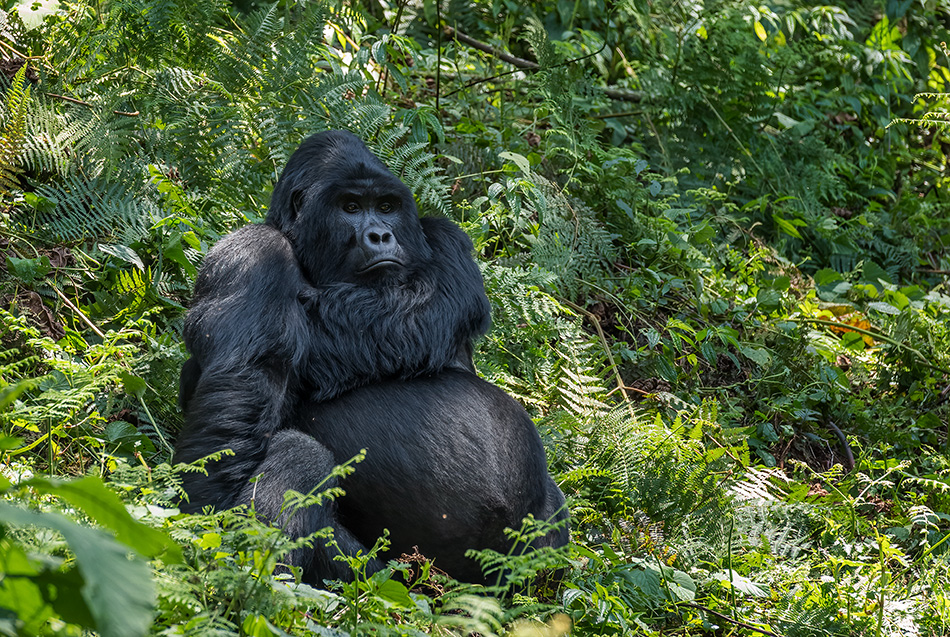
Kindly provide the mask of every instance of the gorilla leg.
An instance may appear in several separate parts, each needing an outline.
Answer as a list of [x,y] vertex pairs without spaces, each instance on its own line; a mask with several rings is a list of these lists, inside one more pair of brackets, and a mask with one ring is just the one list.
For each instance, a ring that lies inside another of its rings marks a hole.
[[[253,503],[257,512],[296,539],[326,527],[334,527],[334,538],[343,553],[352,556],[360,552],[366,554],[367,548],[336,520],[336,502],[327,502],[293,511],[284,510],[284,493],[290,489],[306,494],[312,491],[318,492],[337,486],[336,478],[326,479],[336,463],[331,453],[312,437],[298,431],[284,430],[274,435],[269,445],[266,457],[257,469],[257,479],[245,487],[239,497],[240,503]],[[326,545],[327,539],[315,538],[313,547],[297,549],[288,556],[287,561],[291,566],[302,567],[304,581],[319,584],[325,579],[352,580],[353,574],[346,563],[333,559],[338,549]],[[379,570],[382,565],[375,559],[368,565],[371,572]]]
[[557,528],[553,529],[545,535],[531,542],[532,547],[537,548],[549,546],[557,548],[568,544],[570,540],[570,533],[568,521],[569,515],[564,495],[551,477],[547,476],[545,483],[545,500],[541,510],[535,517],[549,522],[553,524],[558,524]]

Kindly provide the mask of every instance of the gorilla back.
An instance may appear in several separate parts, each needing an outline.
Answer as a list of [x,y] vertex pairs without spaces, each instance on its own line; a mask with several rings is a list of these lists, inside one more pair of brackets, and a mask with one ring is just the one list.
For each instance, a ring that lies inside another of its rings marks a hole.
[[[347,493],[338,503],[338,520],[363,544],[369,546],[388,527],[391,544],[389,557],[411,552],[416,545],[424,556],[435,558],[435,565],[458,579],[477,583],[483,580],[478,564],[464,555],[469,548],[490,548],[506,554],[512,545],[503,532],[506,527],[517,529],[529,514],[540,520],[561,521],[567,517],[563,495],[547,472],[544,450],[535,426],[522,407],[506,393],[467,371],[446,371],[438,375],[405,381],[389,381],[354,390],[328,402],[303,404],[298,416],[299,428],[327,447],[338,464],[366,449],[366,457],[341,484]],[[533,546],[562,546],[569,540],[566,523],[535,542]]]

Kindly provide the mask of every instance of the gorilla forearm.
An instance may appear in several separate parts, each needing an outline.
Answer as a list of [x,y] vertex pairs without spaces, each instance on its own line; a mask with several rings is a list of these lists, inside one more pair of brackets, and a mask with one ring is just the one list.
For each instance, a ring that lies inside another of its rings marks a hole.
[[212,372],[235,373],[248,367],[258,367],[272,361],[280,361],[283,368],[298,367],[304,356],[309,335],[309,322],[300,300],[308,286],[299,269],[290,244],[280,232],[263,225],[251,225],[236,231],[222,239],[207,256],[198,277],[194,298],[184,327],[184,341],[203,373]]
[[278,431],[285,416],[286,381],[262,369],[250,367],[232,373],[204,372],[197,384],[186,413],[186,425],[176,441],[175,461],[189,463],[216,451],[230,449],[233,453],[209,464],[207,476],[200,473],[183,473],[183,485],[189,496],[190,503],[182,506],[184,511],[194,511],[210,504],[218,508],[225,508],[239,503],[234,497],[258,471],[258,467],[265,457],[271,439]]

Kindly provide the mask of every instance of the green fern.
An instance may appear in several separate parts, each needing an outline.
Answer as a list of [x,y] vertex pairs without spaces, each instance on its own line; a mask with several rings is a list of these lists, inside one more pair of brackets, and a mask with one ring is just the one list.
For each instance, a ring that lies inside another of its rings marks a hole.
[[27,118],[28,135],[23,148],[23,165],[33,173],[61,176],[68,174],[78,157],[85,157],[95,150],[97,144],[109,141],[102,128],[88,110],[74,109],[63,111],[42,97],[33,99]]
[[591,417],[600,414],[606,414],[611,410],[607,402],[607,392],[604,388],[603,356],[598,354],[598,349],[592,341],[576,338],[561,341],[558,350],[561,357],[561,363],[558,368],[560,381],[558,387],[561,398],[560,404],[569,411],[580,417]]
[[[140,237],[147,228],[155,210],[154,202],[141,191],[129,191],[129,184],[135,184],[134,180],[114,180],[72,173],[65,176],[62,181],[45,184],[36,189],[36,194],[56,206],[38,211],[35,218],[59,239],[76,240],[86,237],[117,237],[121,243],[127,244]],[[33,219],[21,214],[20,219]]]
[[25,62],[17,72],[7,92],[2,119],[2,130],[0,130],[0,196],[7,196],[18,187],[17,175],[21,172],[21,158],[26,137],[28,107],[30,100],[30,87],[25,76],[28,66]]

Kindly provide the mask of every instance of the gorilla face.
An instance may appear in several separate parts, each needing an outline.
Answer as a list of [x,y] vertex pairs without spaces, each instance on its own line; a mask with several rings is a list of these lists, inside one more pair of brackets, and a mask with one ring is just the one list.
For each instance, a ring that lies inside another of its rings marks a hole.
[[431,256],[411,193],[354,135],[339,130],[312,135],[292,156],[274,190],[267,223],[278,228],[289,238],[306,277],[315,286],[341,282],[362,285],[392,284],[405,279],[412,271],[428,262]]

